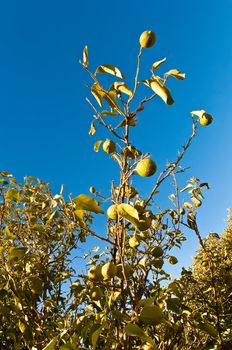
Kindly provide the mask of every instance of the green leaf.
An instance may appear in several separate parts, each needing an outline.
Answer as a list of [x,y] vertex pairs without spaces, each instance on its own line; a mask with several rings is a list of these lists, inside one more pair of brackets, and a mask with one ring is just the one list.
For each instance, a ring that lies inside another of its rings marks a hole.
[[131,336],[138,337],[143,340],[144,340],[150,344],[154,347],[154,350],[157,348],[155,343],[150,337],[146,335],[142,328],[135,324],[127,324],[125,328],[125,331],[128,336]]
[[127,324],[125,328],[125,330],[126,334],[130,336],[134,336],[139,337],[143,339],[145,335],[145,334],[142,328],[141,329],[138,325],[134,324]]
[[96,133],[97,130],[95,126],[94,121],[92,121],[91,126],[89,131],[89,135],[92,136]]
[[60,348],[59,350],[76,350],[76,346],[75,348],[69,343],[65,343],[67,344],[63,344]]
[[94,324],[91,329],[90,333],[91,343],[93,346],[95,348],[97,344],[102,328],[103,328],[101,324]]
[[23,247],[11,247],[9,248],[8,257],[8,262],[9,262],[15,259],[19,259],[23,257],[25,254],[27,250],[27,248]]
[[26,326],[23,322],[19,320],[18,325],[19,329],[21,333],[24,333],[26,329]]
[[208,334],[214,338],[217,338],[218,334],[218,333],[215,327],[208,323],[201,323],[200,325],[199,323],[199,328],[204,331]]
[[86,45],[83,51],[83,63],[84,67],[88,68],[88,48]]
[[81,194],[78,196],[73,200],[75,204],[76,204],[79,209],[81,209],[89,211],[96,213],[100,213],[104,214],[104,212],[99,206],[97,201],[93,198],[89,196],[84,194]]
[[5,194],[5,200],[17,201],[19,198],[19,194],[17,190],[12,188],[9,188]]
[[164,58],[160,60],[153,63],[152,68],[153,71],[157,69],[158,69],[158,66],[159,68],[161,64],[162,65],[166,60],[166,58]]
[[[133,118],[132,118],[128,121],[128,125],[133,127],[136,126],[138,120]],[[126,125],[126,121],[125,119],[121,121],[115,128],[116,129],[122,127],[124,127]]]
[[13,234],[11,232],[8,226],[5,227],[6,238],[9,239],[16,239],[16,236]]
[[102,116],[117,116],[120,114],[118,112],[114,112],[105,110],[104,109],[101,113]]
[[133,93],[131,89],[123,82],[115,82],[111,85],[110,90],[115,90],[128,95],[128,96],[132,96]]
[[123,79],[125,78],[122,72],[116,67],[112,65],[108,64],[106,64],[99,66],[96,70],[95,74],[98,73],[104,73],[111,74],[118,77]]
[[135,208],[128,204],[122,203],[117,206],[118,215],[124,218],[130,222],[133,223],[137,220],[139,220],[139,214],[137,210]]
[[174,99],[173,101],[170,91],[157,76],[157,78],[154,77],[153,79],[145,80],[142,81],[145,85],[149,87],[168,105],[172,105],[174,103]]
[[184,80],[185,78],[185,73],[182,73],[176,69],[171,69],[173,70],[169,70],[165,75],[166,76],[171,76],[177,79],[178,80]]
[[56,336],[41,350],[54,350],[55,347],[57,343],[58,337]]

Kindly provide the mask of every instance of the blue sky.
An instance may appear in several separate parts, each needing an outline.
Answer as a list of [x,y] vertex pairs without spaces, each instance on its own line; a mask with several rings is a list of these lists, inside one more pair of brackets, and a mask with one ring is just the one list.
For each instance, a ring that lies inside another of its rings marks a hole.
[[[187,177],[196,176],[212,185],[203,205],[199,210],[199,225],[203,235],[213,231],[221,232],[225,226],[226,208],[232,206],[231,176],[232,170],[231,152],[232,148],[231,121],[232,100],[231,93],[232,54],[231,37],[232,33],[231,18],[232,4],[230,0],[214,1],[157,1],[147,0],[146,4],[138,1],[118,1],[113,3],[108,1],[49,1],[9,0],[1,3],[0,19],[1,41],[0,70],[1,77],[0,90],[1,136],[0,140],[1,154],[1,169],[13,173],[20,182],[27,174],[52,182],[53,191],[58,191],[61,184],[65,184],[65,193],[88,193],[89,186],[93,185],[106,195],[112,178],[116,178],[117,167],[103,152],[93,153],[93,145],[95,141],[109,135],[100,131],[92,139],[88,135],[92,112],[85,101],[88,91],[85,86],[89,79],[78,62],[82,55],[82,49],[87,44],[89,48],[90,66],[94,70],[99,64],[108,63],[118,66],[125,73],[129,86],[133,80],[139,46],[138,39],[142,31],[149,29],[156,31],[157,41],[155,47],[144,51],[140,78],[148,78],[151,65],[155,61],[167,56],[167,62],[161,73],[175,67],[187,74],[184,82],[172,80],[169,85],[176,103],[169,108],[161,101],[153,101],[140,118],[138,126],[132,133],[133,143],[144,152],[150,151],[160,170],[166,162],[174,160],[177,151],[187,138],[191,131],[190,111],[203,108],[214,116],[214,122],[209,128],[199,128],[199,134],[184,161],[185,166],[192,165],[187,174],[179,180],[183,184]],[[198,245],[195,238],[190,236],[180,256],[181,264],[188,265]],[[155,179],[136,179],[135,183],[146,197]],[[105,230],[103,218],[98,221],[97,227]],[[165,186],[160,201],[164,201],[167,191]]]

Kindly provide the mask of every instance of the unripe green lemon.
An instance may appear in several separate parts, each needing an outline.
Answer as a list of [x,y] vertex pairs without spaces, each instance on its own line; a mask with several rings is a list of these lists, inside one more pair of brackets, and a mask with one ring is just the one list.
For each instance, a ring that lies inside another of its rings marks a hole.
[[136,236],[132,236],[129,240],[129,246],[132,248],[137,248],[139,246],[140,242]]
[[161,269],[164,263],[163,259],[161,258],[156,258],[151,261],[152,265],[154,265],[156,268]]
[[90,292],[90,296],[92,300],[96,301],[100,299],[103,295],[103,292],[101,288],[97,286],[96,286],[92,288],[91,288]]
[[162,256],[163,254],[163,250],[160,246],[157,246],[153,247],[153,248],[151,252],[154,257],[158,258]]
[[200,117],[199,117],[198,121],[202,126],[206,126],[211,124],[213,120],[213,117],[209,114],[205,113]]
[[103,144],[103,148],[104,152],[109,153],[114,153],[116,149],[116,145],[115,144],[112,140],[106,139],[104,143]]
[[89,269],[88,274],[88,278],[91,280],[99,281],[103,280],[103,276],[101,272],[102,267],[100,266],[102,265],[97,265],[99,266],[94,266]]
[[[131,266],[127,264],[125,265],[124,266],[125,274],[127,279],[131,277],[132,276],[134,271],[133,270],[132,266]],[[120,265],[117,265],[117,277],[121,279],[123,279],[124,278],[122,270],[122,264],[118,264]]]
[[139,41],[142,48],[148,48],[152,47],[155,43],[156,39],[156,36],[154,32],[149,30],[145,31],[141,34]]
[[174,264],[173,265],[178,263],[178,259],[174,256],[169,256],[168,261],[170,264]]
[[139,161],[135,169],[137,173],[141,176],[145,177],[149,177],[155,174],[155,173],[157,169],[156,163],[153,160],[149,159],[144,159]]
[[156,325],[160,324],[163,320],[163,315],[162,311],[159,306],[155,305],[145,305],[142,310],[140,316],[141,321],[146,324],[155,325]]
[[101,272],[103,276],[104,280],[110,279],[111,278],[115,276],[117,272],[117,268],[112,262],[109,262],[105,263],[102,267]]
[[112,205],[108,208],[107,213],[107,215],[109,219],[113,220],[117,220],[117,205]]

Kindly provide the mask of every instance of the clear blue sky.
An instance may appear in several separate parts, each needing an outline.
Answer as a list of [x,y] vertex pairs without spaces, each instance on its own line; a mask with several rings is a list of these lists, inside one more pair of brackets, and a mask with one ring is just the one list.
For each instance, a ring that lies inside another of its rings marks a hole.
[[[160,169],[168,161],[173,161],[178,148],[191,132],[190,111],[203,108],[214,116],[214,122],[211,127],[200,129],[198,136],[183,164],[192,167],[181,181],[194,175],[211,184],[211,190],[207,193],[205,203],[199,210],[199,223],[203,235],[210,231],[222,231],[225,225],[226,209],[232,206],[231,176],[232,172],[231,90],[232,52],[231,40],[232,34],[231,20],[232,4],[230,0],[161,1],[149,0],[143,3],[139,1],[81,1],[75,0],[55,1],[8,0],[0,3],[1,52],[0,57],[0,90],[1,136],[0,140],[1,154],[0,164],[2,170],[12,172],[20,182],[25,175],[32,175],[53,183],[53,191],[58,191],[61,184],[65,184],[65,192],[75,195],[88,192],[89,185],[93,185],[105,194],[112,178],[116,176],[116,167],[104,153],[97,154],[92,151],[95,140],[101,138],[102,133],[90,138],[88,133],[92,112],[85,101],[88,91],[84,86],[89,79],[78,62],[82,55],[82,48],[87,44],[89,48],[90,62],[92,68],[104,63],[110,63],[118,66],[125,73],[129,84],[133,79],[138,49],[138,39],[141,32],[147,29],[155,30],[157,37],[157,43],[152,49],[143,51],[141,78],[149,77],[150,66],[156,60],[167,57],[166,70],[176,68],[186,73],[186,80],[182,82],[172,80],[169,85],[172,90],[175,101],[174,106],[168,107],[161,101],[154,101],[140,119],[137,129],[133,131],[132,138],[135,144],[145,152],[151,152]],[[181,258],[181,263],[187,265],[197,246],[196,238],[190,237],[184,248]],[[139,188],[145,196],[152,187],[154,179],[136,180]],[[102,218],[98,225],[102,224],[105,230]]]

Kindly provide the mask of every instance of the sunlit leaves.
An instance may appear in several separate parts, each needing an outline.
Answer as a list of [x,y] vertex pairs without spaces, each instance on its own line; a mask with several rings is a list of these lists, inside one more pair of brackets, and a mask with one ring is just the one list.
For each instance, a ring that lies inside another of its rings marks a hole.
[[114,82],[110,88],[110,90],[115,90],[128,95],[128,96],[132,96],[132,92],[133,93],[131,89],[125,84],[127,83],[121,82]]
[[169,70],[165,75],[166,76],[171,76],[177,79],[178,80],[184,80],[185,78],[185,73],[182,73],[176,69],[171,69],[173,70]]
[[86,45],[83,51],[83,63],[84,67],[88,68],[88,48]]
[[160,60],[153,63],[152,68],[153,71],[157,69],[165,62],[166,62],[166,58],[164,58]]
[[92,136],[96,133],[96,129],[97,130],[94,122],[92,122],[90,127],[89,134],[91,136]]
[[8,257],[8,262],[18,259],[19,259],[23,258],[27,250],[27,248],[23,247],[11,247],[9,248]]
[[89,196],[84,194],[80,194],[80,195],[76,197],[73,201],[77,206],[78,209],[81,209],[96,213],[101,213],[103,214],[104,212],[99,206],[97,201],[93,198]]
[[94,147],[94,151],[97,152],[98,152],[101,145],[103,141],[104,140],[99,140],[95,142]]
[[139,220],[139,215],[137,210],[133,207],[131,205],[122,203],[123,204],[118,205],[117,207],[118,215],[122,217],[132,223],[136,220]]
[[54,350],[58,340],[58,337],[56,336],[41,350]]
[[112,65],[108,64],[105,64],[100,66],[96,69],[95,74],[98,73],[107,73],[118,77],[123,79],[125,78],[122,72],[116,67]]
[[142,81],[145,85],[149,87],[168,105],[172,105],[174,102],[174,101],[171,95],[169,88],[166,87],[163,83],[160,78],[156,77],[157,78],[153,77],[153,79],[145,80]]

